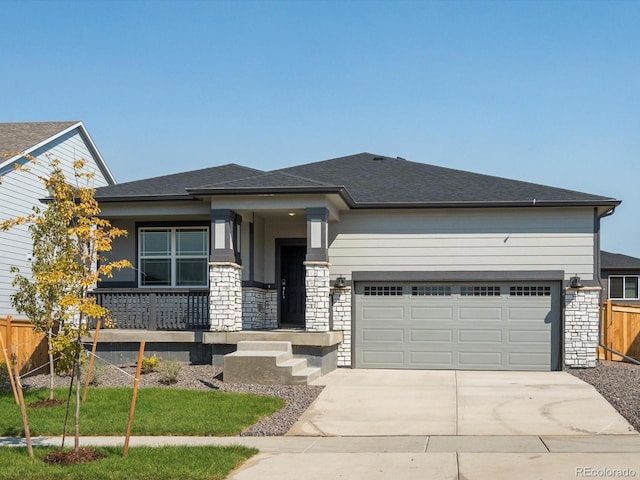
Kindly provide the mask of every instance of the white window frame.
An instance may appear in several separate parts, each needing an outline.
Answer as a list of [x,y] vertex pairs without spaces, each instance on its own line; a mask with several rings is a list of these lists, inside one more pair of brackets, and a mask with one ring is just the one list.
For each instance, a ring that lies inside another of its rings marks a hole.
[[[640,275],[609,275],[608,280],[608,298],[615,300],[640,300]],[[623,278],[623,284],[622,288],[623,296],[621,297],[611,297],[611,278]],[[626,297],[626,284],[627,278],[636,278],[637,293],[636,297]]]
[[[139,288],[157,289],[194,288],[208,288],[209,284],[209,275],[206,274],[206,284],[182,285],[177,285],[177,259],[187,259],[191,258],[200,259],[204,258],[207,263],[210,255],[209,234],[209,227],[205,226],[158,226],[156,227],[138,227],[138,250],[137,255],[138,267],[137,283]],[[143,285],[142,279],[143,275],[141,266],[143,257],[145,259],[170,259],[170,268],[171,274],[170,285]],[[203,231],[207,240],[205,241],[206,249],[205,256],[197,255],[182,255],[178,258],[177,251],[177,231],[192,230]],[[169,231],[170,237],[170,247],[169,256],[155,255],[142,256],[142,239],[144,231]]]

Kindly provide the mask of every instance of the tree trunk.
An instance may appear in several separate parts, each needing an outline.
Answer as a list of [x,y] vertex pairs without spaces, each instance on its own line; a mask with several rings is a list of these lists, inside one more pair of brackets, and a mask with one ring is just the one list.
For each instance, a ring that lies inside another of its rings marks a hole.
[[[75,417],[75,436],[74,449],[79,450],[80,427],[80,387],[80,374],[81,376],[80,367],[80,350],[76,359],[75,373],[76,377],[76,394]],[[80,339],[78,337],[78,342]]]
[[52,328],[49,328],[47,333],[48,339],[48,346],[49,368],[49,399],[52,400],[54,399],[54,374],[55,376],[54,359],[53,354],[51,350],[51,342],[53,337],[53,333]]

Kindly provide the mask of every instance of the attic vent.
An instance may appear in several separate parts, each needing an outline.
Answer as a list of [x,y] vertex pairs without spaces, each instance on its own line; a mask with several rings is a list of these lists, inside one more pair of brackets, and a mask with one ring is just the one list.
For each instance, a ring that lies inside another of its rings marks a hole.
[[379,156],[375,156],[371,159],[374,161],[383,161],[384,159],[384,157]]
[[397,160],[402,160],[406,161],[406,159],[402,157],[398,156],[397,157],[396,156]]

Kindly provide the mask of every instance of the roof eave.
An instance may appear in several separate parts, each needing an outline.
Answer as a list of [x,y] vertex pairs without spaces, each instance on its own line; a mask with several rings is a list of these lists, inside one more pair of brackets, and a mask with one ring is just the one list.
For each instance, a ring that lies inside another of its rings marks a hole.
[[530,208],[535,207],[606,207],[616,208],[622,201],[610,199],[612,200],[594,201],[516,201],[478,202],[474,201],[464,202],[356,202],[352,207],[356,209],[385,209],[438,208],[499,208],[526,207]]
[[96,196],[95,199],[100,203],[111,203],[134,202],[153,202],[176,201],[200,201],[199,199],[189,195],[181,195],[178,194],[174,195],[133,195],[111,196]]

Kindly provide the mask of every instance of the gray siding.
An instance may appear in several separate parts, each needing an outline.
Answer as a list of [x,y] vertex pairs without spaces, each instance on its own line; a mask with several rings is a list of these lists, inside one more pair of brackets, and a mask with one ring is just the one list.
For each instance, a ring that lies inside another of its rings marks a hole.
[[[47,192],[37,178],[38,174],[47,174],[48,170],[44,165],[30,165],[32,171],[28,173],[14,171],[10,168],[5,169],[0,187],[0,220],[31,214],[33,206],[43,206],[38,200],[48,196]],[[27,226],[19,226],[8,232],[0,232],[0,316],[10,315],[21,317],[11,306],[10,296],[15,292],[11,284],[14,276],[9,271],[11,266],[17,266],[23,274],[29,275],[30,271],[31,239]],[[45,166],[47,162],[46,153],[59,160],[67,178],[73,178],[72,162],[83,157],[88,163],[88,171],[95,170],[95,177],[91,185],[98,187],[108,184],[80,133],[77,129],[33,153]]]
[[[120,237],[113,240],[111,252],[104,255],[108,261],[129,260],[134,267],[136,264],[136,240],[135,221],[132,219],[111,219],[112,226],[128,231],[127,237]],[[112,279],[105,279],[105,283],[99,286],[104,287],[108,287],[110,282],[121,283],[129,283],[131,287],[137,286],[137,281],[136,270],[133,268],[127,268],[114,272]]]
[[330,225],[330,244],[329,253],[332,276],[345,275],[348,279],[352,271],[461,271],[505,270],[510,271],[564,270],[567,278],[576,274],[586,280],[593,280],[594,256],[593,210],[531,208],[526,209],[457,210],[350,212],[343,213],[340,222]]

